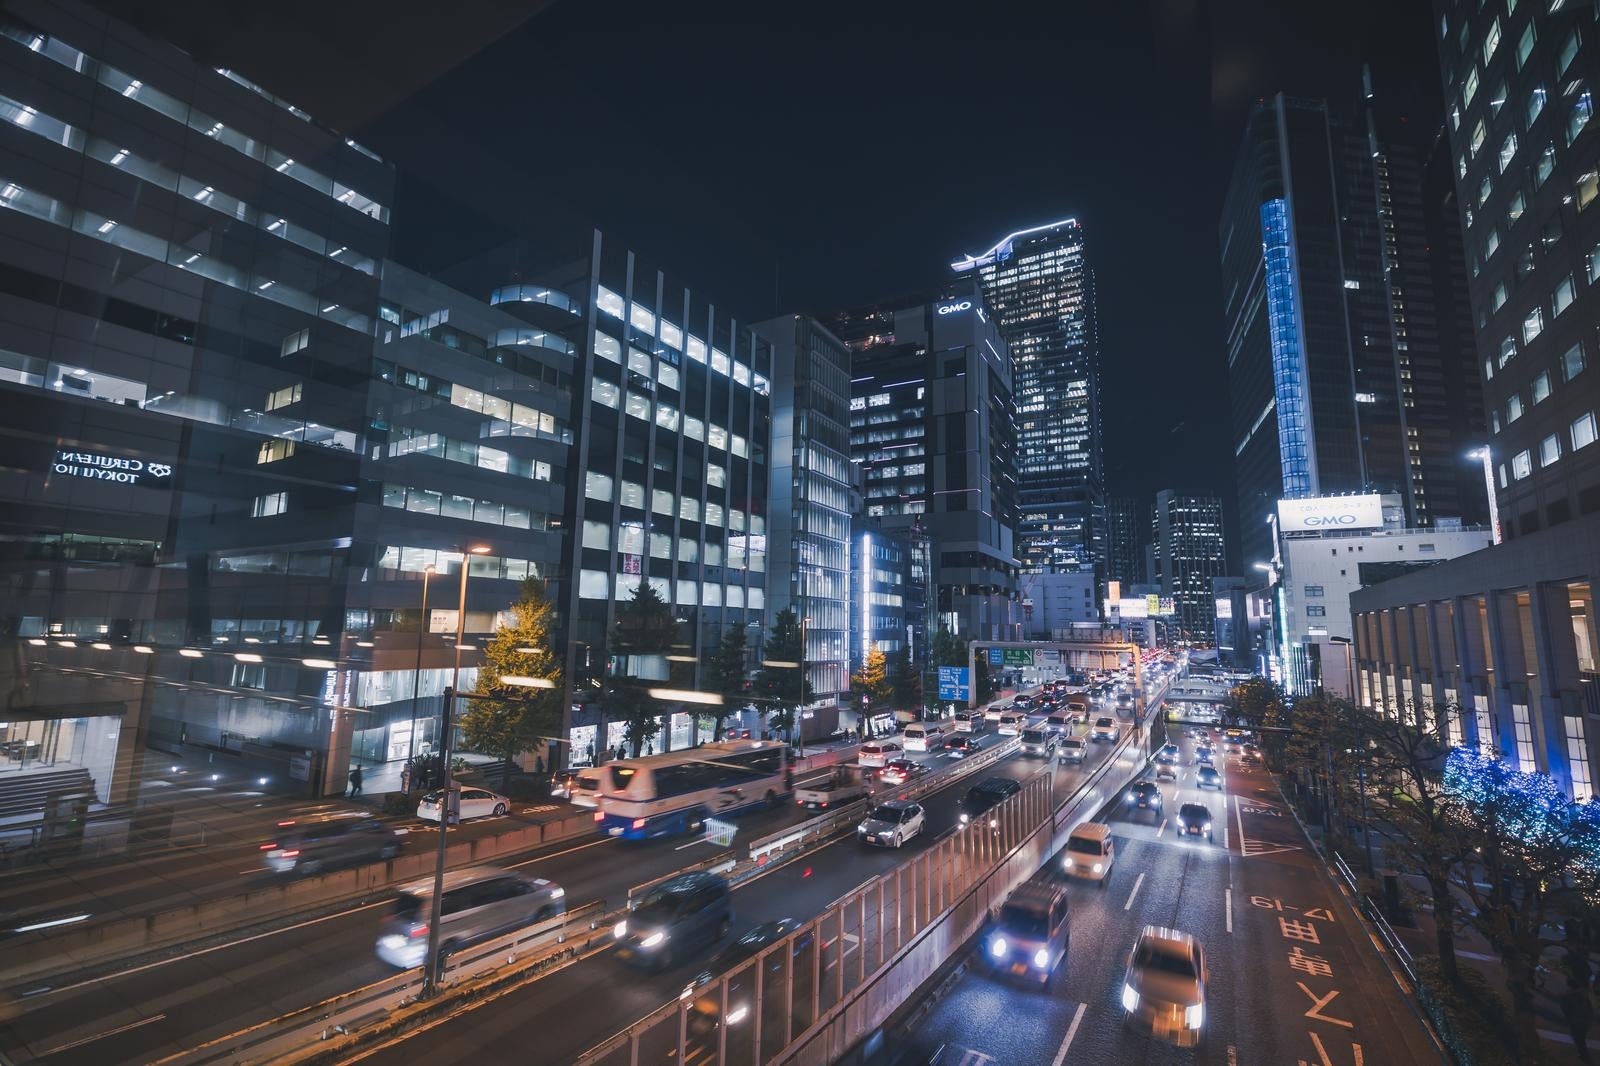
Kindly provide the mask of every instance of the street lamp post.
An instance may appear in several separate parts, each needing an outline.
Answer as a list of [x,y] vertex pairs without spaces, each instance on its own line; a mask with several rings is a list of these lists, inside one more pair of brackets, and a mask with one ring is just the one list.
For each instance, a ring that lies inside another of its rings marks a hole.
[[1487,495],[1493,540],[1496,545],[1502,544],[1502,531],[1498,510],[1492,464],[1492,451],[1487,445],[1467,453],[1468,458],[1481,461]]
[[435,566],[429,565],[424,570],[416,663],[411,710],[411,728],[408,737],[408,754],[406,767],[410,774],[407,779],[409,784],[414,774],[414,766],[416,742],[415,733],[418,706],[420,695],[420,678],[422,670],[423,646],[428,631],[428,589],[430,578],[435,572]]
[[450,761],[451,756],[452,710],[458,688],[464,630],[467,583],[471,555],[482,555],[489,551],[488,546],[473,546],[462,554],[458,601],[455,652],[451,686],[445,691],[441,725],[440,748],[441,770],[440,802],[438,808],[439,819],[433,891],[431,896],[424,986],[421,994],[425,997],[436,993],[443,962],[439,957],[439,945],[443,884],[446,860],[446,836],[448,820],[458,807],[453,801]]

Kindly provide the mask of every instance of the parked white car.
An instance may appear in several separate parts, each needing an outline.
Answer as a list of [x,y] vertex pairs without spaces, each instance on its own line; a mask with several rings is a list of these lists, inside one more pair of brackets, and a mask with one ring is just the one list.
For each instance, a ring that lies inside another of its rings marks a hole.
[[[508,813],[511,807],[511,800],[503,795],[479,788],[467,787],[461,789],[459,816],[461,820],[490,816],[499,816]],[[424,795],[417,808],[417,817],[425,820],[440,821],[443,794],[437,790]]]

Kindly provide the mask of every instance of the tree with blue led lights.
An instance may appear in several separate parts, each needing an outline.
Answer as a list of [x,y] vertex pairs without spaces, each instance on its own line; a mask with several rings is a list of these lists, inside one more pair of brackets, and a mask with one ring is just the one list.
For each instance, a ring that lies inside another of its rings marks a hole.
[[1557,918],[1581,916],[1600,902],[1600,806],[1593,798],[1583,803],[1572,802],[1558,780],[1548,774],[1518,770],[1499,758],[1461,747],[1449,753],[1444,772],[1445,786],[1458,803],[1458,817],[1477,849],[1453,870],[1454,886],[1473,903],[1465,919],[1485,936],[1505,966],[1516,1023],[1516,1035],[1521,1062],[1542,1061],[1533,1000],[1535,974],[1545,952],[1564,941],[1544,935],[1545,926]]

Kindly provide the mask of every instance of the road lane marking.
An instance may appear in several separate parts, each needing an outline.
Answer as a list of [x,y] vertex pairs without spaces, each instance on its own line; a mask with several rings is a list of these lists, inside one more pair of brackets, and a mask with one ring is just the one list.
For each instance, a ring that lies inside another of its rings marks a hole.
[[1168,824],[1168,819],[1163,819],[1163,820],[1158,830],[1157,837],[1160,838],[1164,833]]
[[1125,912],[1130,910],[1145,877],[1145,873],[1141,872],[1136,879],[1135,884],[1125,904],[1124,909]]
[[1225,890],[1225,908],[1226,930],[1229,934],[1232,934],[1233,928],[1231,894],[1231,887]]
[[1238,798],[1236,795],[1233,797],[1236,820],[1240,837],[1242,854],[1248,854],[1248,840],[1244,832],[1242,822],[1242,815]]
[[1230,846],[1229,827],[1224,823],[1224,847],[1225,851],[1230,850]]
[[1067,1031],[1063,1042],[1051,1066],[1061,1066],[1064,1062],[1069,1048],[1075,1036],[1085,1012],[1087,1004],[1080,1002]]
[[616,838],[607,837],[602,838],[571,848],[545,855],[538,856],[512,864],[508,864],[508,868],[514,868],[570,854],[601,844],[613,842]]
[[166,1013],[159,1013],[131,1023],[90,1036],[63,1044],[42,1052],[39,1057],[43,1058],[125,1032],[165,1019]]

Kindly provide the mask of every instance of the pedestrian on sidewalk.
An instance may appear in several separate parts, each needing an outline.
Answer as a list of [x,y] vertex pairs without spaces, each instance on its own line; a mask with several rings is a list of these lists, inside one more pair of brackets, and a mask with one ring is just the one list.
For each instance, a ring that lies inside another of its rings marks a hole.
[[363,777],[363,771],[359,765],[351,770],[349,775],[350,789],[348,794],[351,798],[361,795],[362,791]]
[[1588,1063],[1592,1061],[1587,1044],[1587,1034],[1591,1024],[1593,1012],[1592,1002],[1587,988],[1578,984],[1570,984],[1561,999],[1561,1008],[1581,1062]]

